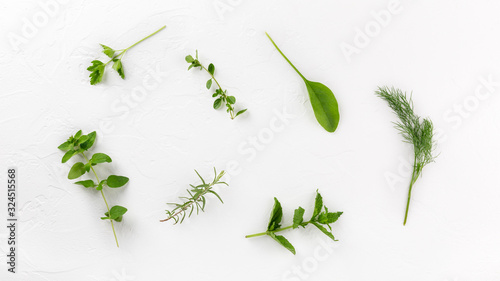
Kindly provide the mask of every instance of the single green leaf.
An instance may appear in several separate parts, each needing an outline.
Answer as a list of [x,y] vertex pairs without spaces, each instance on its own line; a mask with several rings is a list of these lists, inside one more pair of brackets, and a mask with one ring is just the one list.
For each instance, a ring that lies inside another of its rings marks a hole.
[[235,104],[236,100],[237,99],[233,96],[227,96],[227,102],[231,104]]
[[93,180],[83,180],[85,181],[81,181],[75,182],[75,184],[84,186],[86,188],[93,187],[97,186],[96,185]]
[[209,89],[211,88],[212,84],[212,79],[209,79],[206,84],[206,88]]
[[288,250],[291,252],[295,255],[296,253],[295,249],[291,243],[284,237],[271,232],[269,235],[270,236],[276,241],[283,246]]
[[243,110],[238,111],[236,115],[234,116],[236,117],[247,111],[247,109],[243,109]]
[[88,135],[83,135],[79,137],[77,143],[75,144],[80,145],[82,143],[83,143],[88,140],[89,136],[88,138]]
[[81,176],[86,173],[84,166],[86,165],[82,164],[84,163],[78,162],[74,164],[70,170],[69,174],[68,175],[68,179],[75,179]]
[[90,149],[93,145],[96,139],[96,132],[94,131],[87,135],[88,137],[88,139],[84,142],[80,144],[80,148],[84,150],[86,150]]
[[91,85],[95,85],[101,82],[104,74],[105,66],[101,61],[96,60],[92,61],[92,66],[90,66],[86,69],[92,73],[88,76],[91,78],[90,83]]
[[320,213],[323,206],[323,202],[321,194],[317,191],[317,192],[315,200],[315,205],[313,215],[311,220],[317,217]]
[[127,212],[127,208],[117,205],[116,205],[111,208],[108,216],[109,218],[119,222],[123,221],[122,220],[123,215]]
[[332,239],[332,240],[336,241],[333,234],[330,232],[325,228],[316,222],[312,222],[313,226],[314,225],[326,235]]
[[115,53],[115,51],[111,48],[102,44],[99,44],[102,46],[103,50],[102,50],[104,54],[110,58],[114,58],[113,57]]
[[74,150],[70,150],[66,152],[62,159],[62,163],[65,163],[70,159],[76,154],[76,151]]
[[74,146],[72,142],[68,141],[67,141],[63,143],[57,148],[64,151],[66,151],[72,149]]
[[301,206],[294,211],[293,223],[293,227],[294,229],[299,227],[301,225],[303,221],[303,216],[305,211]]
[[282,218],[283,214],[281,205],[277,198],[274,198],[274,203],[273,210],[272,210],[269,222],[267,229],[268,231],[272,231],[279,228],[282,225],[280,225]]
[[329,132],[333,132],[337,129],[340,118],[340,115],[338,107],[338,103],[333,93],[329,88],[322,84],[317,82],[313,82],[306,79],[283,53],[269,35],[266,33],[267,36],[278,51],[299,75],[303,80],[305,82],[316,119],[325,130]]
[[82,134],[82,130],[79,130],[74,136],[73,138],[75,139],[79,139],[80,138]]
[[186,62],[190,63],[194,62],[195,59],[190,55],[189,55],[185,57]]
[[129,179],[126,177],[122,176],[110,175],[107,179],[107,185],[111,188],[116,188],[121,187],[128,183]]
[[215,69],[214,65],[211,63],[210,63],[208,67],[208,72],[212,75],[214,75]]
[[121,60],[122,59],[115,59],[112,68],[117,71],[121,78],[124,79],[125,79],[125,77],[123,67]]
[[317,221],[322,224],[328,224],[336,222],[338,219],[343,213],[344,212],[338,212],[334,213],[329,212],[325,213],[321,213],[319,216]]
[[107,163],[111,163],[112,161],[112,159],[107,155],[103,153],[95,153],[90,160],[90,161],[92,164]]
[[219,98],[215,100],[213,106],[214,109],[219,109],[221,107],[222,103],[222,99],[220,98]]

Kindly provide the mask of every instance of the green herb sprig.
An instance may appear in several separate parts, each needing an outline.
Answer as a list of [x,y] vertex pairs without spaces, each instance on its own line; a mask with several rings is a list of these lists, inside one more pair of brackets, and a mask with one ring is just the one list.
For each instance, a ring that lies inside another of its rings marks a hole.
[[406,225],[409,209],[413,185],[419,177],[424,167],[435,160],[435,156],[433,156],[433,152],[435,145],[433,138],[433,122],[428,118],[423,119],[414,113],[413,103],[411,97],[407,98],[406,94],[399,89],[384,87],[379,87],[378,91],[376,91],[376,95],[387,101],[390,107],[399,118],[399,122],[395,122],[395,127],[399,130],[406,143],[413,145],[414,153],[414,160],[412,176],[410,181],[405,215],[403,224]]
[[91,85],[95,85],[101,82],[103,78],[106,66],[112,62],[113,62],[112,68],[117,71],[117,72],[122,79],[125,79],[124,68],[123,70],[122,59],[126,52],[133,47],[152,36],[164,29],[167,26],[163,26],[158,30],[142,39],[125,49],[115,50],[105,45],[100,44],[103,49],[102,52],[111,59],[105,63],[99,60],[93,60],[91,65],[86,69],[91,72],[89,76]]
[[[281,204],[276,197],[274,200],[274,205],[267,228],[267,231],[260,233],[245,236],[249,238],[268,235],[288,250],[294,254],[296,254],[294,246],[283,236],[278,235],[275,233],[290,229],[296,229],[300,227],[304,228],[309,224],[313,225],[334,241],[337,241],[331,231],[332,230],[329,224],[336,222],[343,212],[329,212],[328,208],[323,205],[323,199],[319,192],[316,193],[315,204],[312,216],[309,221],[304,221],[304,215],[305,211],[302,207],[298,207],[294,212],[293,223],[291,226],[281,227],[281,223],[283,215]],[[324,227],[326,225],[329,230]]]
[[181,197],[179,198],[186,201],[182,203],[167,203],[167,204],[176,206],[173,210],[167,210],[166,212],[168,216],[166,219],[160,220],[160,222],[165,222],[172,219],[174,220],[174,225],[178,223],[182,223],[187,216],[190,218],[196,208],[196,214],[199,214],[200,211],[204,212],[206,204],[206,200],[205,196],[210,193],[214,195],[223,203],[221,197],[213,189],[214,186],[221,184],[228,186],[226,182],[221,181],[221,179],[225,173],[223,170],[219,175],[214,167],[214,180],[211,182],[206,182],[195,169],[195,172],[203,183],[196,186],[190,184],[191,190],[187,189],[187,193],[189,194],[189,197]]
[[328,132],[333,132],[337,129],[340,118],[338,103],[332,91],[324,85],[318,82],[314,82],[307,80],[291,62],[284,54],[270,36],[270,35],[266,33],[267,36],[278,51],[291,66],[299,75],[303,80],[306,86],[315,116],[320,125]]
[[186,62],[190,64],[187,70],[198,67],[202,70],[205,70],[209,74],[211,78],[206,82],[206,88],[210,90],[214,81],[217,85],[217,88],[212,96],[217,99],[213,103],[213,108],[217,110],[221,107],[223,103],[226,105],[226,110],[230,115],[231,119],[233,119],[245,112],[247,109],[240,110],[236,114],[234,106],[236,99],[234,96],[227,96],[227,90],[223,90],[221,86],[214,76],[215,72],[215,67],[211,62],[208,67],[208,68],[201,64],[198,58],[198,51],[196,51],[196,58],[193,58],[193,56],[189,55],[185,57]]
[[76,155],[81,155],[85,160],[85,162],[78,162],[73,165],[68,174],[68,180],[76,179],[91,171],[95,177],[97,182],[91,179],[74,182],[75,184],[80,185],[86,188],[93,188],[100,192],[105,203],[107,211],[101,219],[104,220],[110,220],[117,247],[119,247],[119,245],[114,226],[114,221],[121,222],[125,213],[127,212],[127,208],[117,205],[110,208],[106,199],[103,189],[106,186],[110,188],[118,188],[127,184],[129,180],[127,177],[121,176],[111,175],[101,181],[94,168],[97,165],[103,163],[111,163],[112,159],[107,155],[103,153],[95,153],[89,159],[85,153],[92,147],[96,139],[96,132],[94,131],[87,135],[83,135],[81,130],[72,136],[65,142],[58,147],[61,150],[66,151],[62,159],[62,163],[65,163]]

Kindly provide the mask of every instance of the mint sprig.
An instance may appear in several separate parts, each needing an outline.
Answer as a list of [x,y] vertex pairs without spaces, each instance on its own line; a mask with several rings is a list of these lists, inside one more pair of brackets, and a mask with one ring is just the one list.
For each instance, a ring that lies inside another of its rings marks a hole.
[[312,216],[308,221],[304,221],[304,216],[305,210],[301,207],[299,207],[294,211],[293,224],[285,227],[281,227],[282,217],[283,219],[283,213],[281,205],[277,198],[274,198],[274,203],[267,229],[267,231],[245,236],[248,238],[268,235],[281,245],[294,254],[296,254],[296,251],[293,245],[283,236],[278,235],[275,233],[290,229],[296,229],[300,227],[305,228],[307,225],[312,224],[322,232],[334,241],[337,241],[331,231],[332,231],[330,224],[336,222],[343,212],[329,212],[328,208],[323,205],[323,200],[321,195],[318,191],[315,200],[315,204]]

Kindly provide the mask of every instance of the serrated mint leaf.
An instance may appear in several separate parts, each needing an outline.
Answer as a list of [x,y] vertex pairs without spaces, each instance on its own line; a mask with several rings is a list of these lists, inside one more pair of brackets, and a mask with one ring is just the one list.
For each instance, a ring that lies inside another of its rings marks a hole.
[[295,255],[296,253],[295,249],[291,243],[284,237],[279,235],[273,234],[275,233],[270,233],[269,236],[270,236],[276,241],[283,246],[288,250],[294,254]]
[[293,227],[294,229],[299,227],[301,225],[303,221],[303,216],[305,211],[301,206],[294,211],[293,223]]
[[282,209],[281,205],[277,198],[274,198],[274,205],[271,214],[267,229],[268,231],[272,231],[279,228],[281,226],[280,224],[283,216]]

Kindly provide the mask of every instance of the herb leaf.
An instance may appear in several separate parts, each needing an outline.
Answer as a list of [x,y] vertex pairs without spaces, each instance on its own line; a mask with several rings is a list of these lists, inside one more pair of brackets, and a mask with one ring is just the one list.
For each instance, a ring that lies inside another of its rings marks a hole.
[[107,178],[107,182],[106,184],[111,188],[116,188],[121,187],[128,183],[129,179],[127,177],[112,175],[111,175]]
[[277,235],[273,233],[270,233],[269,236],[273,238],[276,241],[287,249],[295,255],[296,253],[294,246],[283,236]]
[[[342,214],[342,212],[330,213],[327,207],[323,205],[323,201],[321,196],[317,190],[313,216],[310,221],[304,222],[303,218],[305,211],[302,207],[299,207],[294,211],[293,222],[292,226],[281,227],[280,223],[281,223],[283,214],[281,205],[277,198],[274,198],[275,202],[268,225],[267,231],[245,236],[248,238],[263,236],[268,235],[294,254],[295,254],[295,249],[289,241],[282,236],[275,235],[279,232],[290,229],[297,229],[301,225],[304,229],[308,224],[312,224],[315,226],[322,232],[330,238],[335,241],[334,235],[323,226],[327,226],[331,231],[331,227],[329,224],[337,221]],[[324,208],[324,212],[322,214],[320,210]]]
[[270,36],[270,35],[266,33],[267,36],[278,51],[299,75],[302,78],[306,85],[315,116],[320,125],[328,132],[333,132],[337,129],[340,118],[340,115],[338,107],[338,103],[332,91],[324,85],[318,82],[314,82],[307,80],[291,62],[284,54]]
[[93,180],[86,180],[82,181],[75,182],[75,184],[80,185],[81,185],[87,188],[91,187],[95,187],[95,184]]
[[431,120],[427,118],[423,119],[414,113],[413,104],[411,97],[408,99],[405,93],[399,89],[384,87],[379,87],[375,94],[387,102],[399,119],[395,126],[400,132],[406,142],[413,145],[414,153],[414,162],[412,176],[409,186],[407,203],[403,225],[405,225],[407,221],[410,203],[412,189],[414,184],[421,174],[423,168],[429,163],[434,162],[435,158],[433,152],[435,145],[433,138],[433,125]]
[[93,165],[101,163],[111,163],[112,161],[112,159],[107,155],[103,153],[95,153],[92,157],[90,161]]
[[301,206],[294,211],[293,224],[293,228],[295,229],[299,227],[303,222],[303,216],[305,211]]
[[274,203],[273,210],[272,210],[269,222],[267,229],[268,231],[272,231],[279,228],[282,225],[280,225],[282,218],[283,214],[281,205],[277,198],[274,198]]
[[68,175],[68,179],[74,179],[78,178],[84,174],[86,173],[86,171],[84,167],[86,165],[82,164],[84,163],[78,162],[74,164],[70,170],[69,174]]

